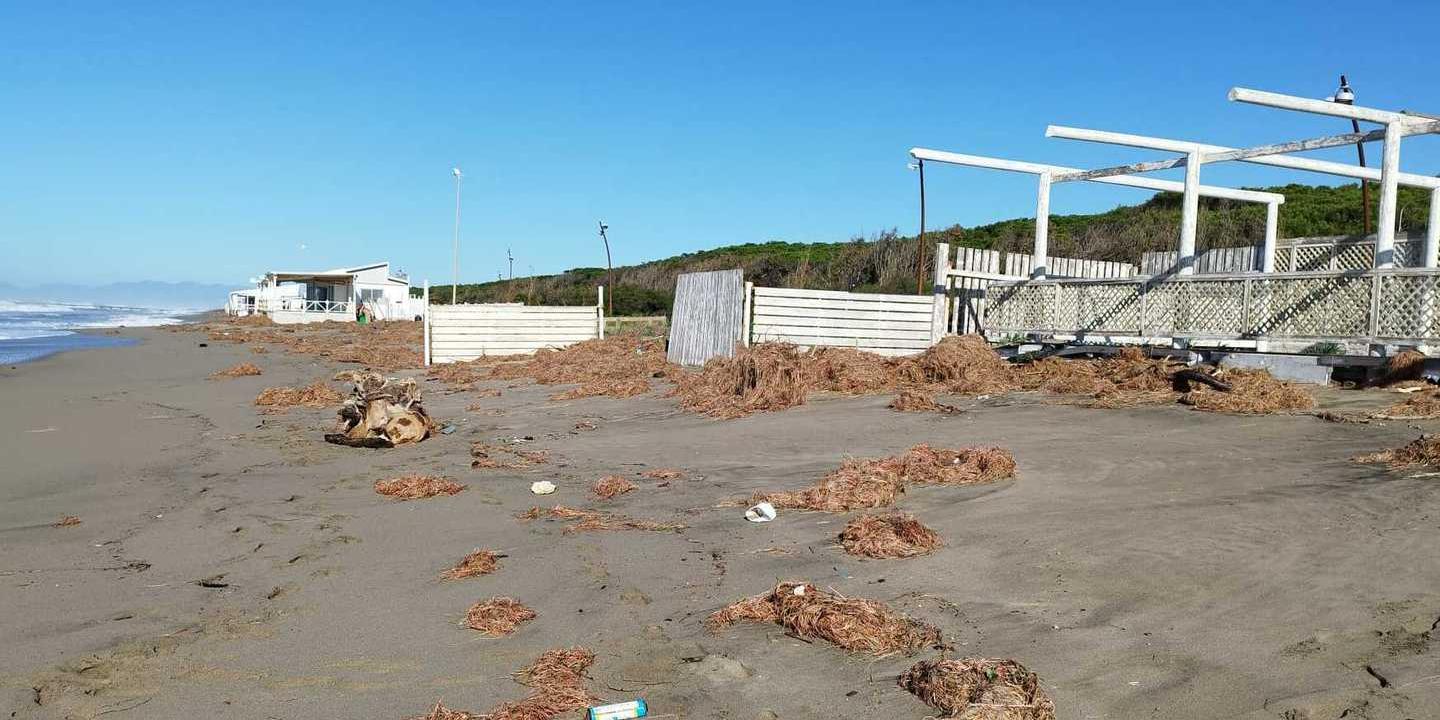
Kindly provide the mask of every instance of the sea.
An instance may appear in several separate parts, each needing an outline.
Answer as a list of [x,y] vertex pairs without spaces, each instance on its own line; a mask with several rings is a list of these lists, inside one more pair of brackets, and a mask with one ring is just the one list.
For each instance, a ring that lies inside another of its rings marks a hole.
[[98,334],[76,332],[83,329],[160,326],[182,322],[185,315],[202,311],[198,309],[172,308],[161,309],[73,303],[14,301],[0,299],[0,364],[14,364],[26,362],[69,350],[122,346],[136,343],[134,339]]

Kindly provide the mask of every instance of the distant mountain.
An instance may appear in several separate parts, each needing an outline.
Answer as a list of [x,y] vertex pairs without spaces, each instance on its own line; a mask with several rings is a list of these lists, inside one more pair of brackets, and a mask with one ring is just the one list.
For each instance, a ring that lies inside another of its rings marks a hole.
[[131,281],[98,285],[56,283],[25,286],[0,283],[0,299],[16,301],[78,303],[164,309],[212,309],[221,307],[225,304],[228,294],[234,287],[226,285],[185,282]]

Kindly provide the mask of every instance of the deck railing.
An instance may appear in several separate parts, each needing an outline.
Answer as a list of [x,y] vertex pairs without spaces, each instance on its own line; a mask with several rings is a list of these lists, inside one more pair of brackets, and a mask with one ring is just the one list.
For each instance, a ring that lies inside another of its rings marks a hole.
[[986,292],[984,328],[987,335],[1031,334],[1077,336],[1124,336],[1226,340],[1272,339],[1392,342],[1422,342],[1440,339],[1440,269],[1390,269],[1295,273],[1175,276],[1116,279],[992,282]]
[[293,297],[280,297],[278,298],[261,298],[255,305],[256,310],[260,312],[297,312],[353,315],[352,303],[346,301],[309,300],[305,298]]

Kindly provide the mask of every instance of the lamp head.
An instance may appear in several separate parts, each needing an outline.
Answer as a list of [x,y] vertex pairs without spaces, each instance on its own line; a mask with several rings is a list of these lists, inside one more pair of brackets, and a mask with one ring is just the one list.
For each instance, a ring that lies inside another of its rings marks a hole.
[[1333,97],[1333,101],[1340,104],[1353,105],[1355,96],[1353,90],[1349,85],[1346,76],[1341,75],[1339,87]]

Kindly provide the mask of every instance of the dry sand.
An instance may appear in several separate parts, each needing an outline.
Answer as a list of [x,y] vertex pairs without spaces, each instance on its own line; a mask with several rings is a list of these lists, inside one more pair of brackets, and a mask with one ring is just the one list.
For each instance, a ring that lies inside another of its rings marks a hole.
[[[301,407],[277,416],[259,413],[252,400],[263,387],[305,384],[351,366],[276,351],[261,355],[193,333],[139,329],[140,346],[69,353],[0,372],[0,613],[0,718],[400,718],[425,714],[436,702],[480,713],[526,694],[508,675],[552,647],[585,646],[597,652],[587,689],[609,702],[644,696],[655,713],[698,718],[926,717],[935,714],[894,682],[917,657],[873,658],[791,638],[775,625],[739,624],[712,636],[701,623],[710,612],[786,578],[803,578],[844,595],[876,599],[941,629],[959,657],[1010,657],[1036,672],[1062,718],[1440,718],[1440,643],[1430,637],[1440,614],[1440,481],[1350,463],[1353,455],[1404,444],[1418,433],[1401,421],[1337,425],[1302,416],[1242,417],[1194,413],[1180,406],[1098,410],[1058,405],[1035,393],[961,402],[961,415],[895,413],[888,397],[817,398],[797,409],[724,422],[681,412],[658,392],[627,399],[546,400],[558,389],[521,382],[480,382],[505,394],[492,398],[425,383],[427,409],[459,430],[392,451],[348,449],[320,441],[334,413]],[[834,539],[851,515],[787,512],[769,524],[748,524],[728,499],[810,485],[849,456],[885,457],[922,442],[943,447],[999,445],[1015,453],[1019,478],[977,487],[911,487],[897,503],[946,539],[934,554],[901,560],[864,560],[845,555]],[[589,486],[605,474],[627,476],[638,488],[603,504],[605,512],[686,524],[684,532],[563,533],[563,524],[514,520],[535,504],[597,507]],[[460,624],[472,603],[501,594],[522,601],[538,615],[505,638],[485,638]],[[374,493],[373,482],[411,472],[455,477],[470,489],[454,496],[398,503]],[[550,450],[552,463],[520,469],[470,469],[470,445],[529,436],[525,449]],[[447,583],[437,576],[479,546],[507,556],[495,573]],[[209,382],[209,374],[248,360],[264,375]],[[664,466],[686,471],[666,486],[639,473]],[[536,499],[527,488],[543,478],[560,486],[556,495]],[[67,514],[84,519],[80,526],[52,527]],[[504,415],[463,411],[475,401]]]

